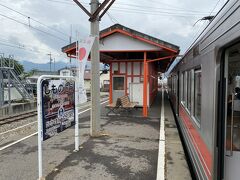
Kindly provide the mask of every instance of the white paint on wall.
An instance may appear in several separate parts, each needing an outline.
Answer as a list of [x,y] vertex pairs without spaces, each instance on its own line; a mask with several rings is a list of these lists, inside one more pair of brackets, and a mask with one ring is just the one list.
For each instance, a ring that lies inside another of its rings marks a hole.
[[128,75],[130,75],[132,74],[132,71],[131,64],[133,64],[129,62],[127,63],[128,69],[127,67]]
[[125,62],[121,62],[120,65],[120,73],[126,73],[126,63]]
[[133,80],[134,83],[140,83],[140,78],[138,77],[134,77]]
[[140,75],[140,62],[134,62],[134,67],[133,72],[134,70],[134,75]]
[[112,63],[112,73],[114,73],[114,71],[118,71],[118,63]]
[[64,70],[60,70],[60,76],[72,76],[72,73],[70,69],[62,69]]
[[[140,106],[143,106],[143,83],[131,83],[129,84],[129,88],[130,94],[129,92],[129,97],[132,102],[138,102],[139,107]],[[149,83],[148,85],[147,92],[148,95],[147,104],[149,108]]]
[[[12,87],[10,88],[11,100],[18,100],[22,99],[22,96],[21,95],[15,87]],[[8,88],[4,88],[4,101],[8,101],[8,97],[9,99],[8,94]]]
[[129,95],[130,91],[130,89],[129,91],[130,87],[130,83],[132,83],[132,78],[130,77],[128,77],[127,82],[127,87],[128,87],[127,91]]
[[100,41],[100,50],[105,51],[123,51],[140,50],[161,50],[161,48],[139,40],[119,33],[116,33],[106,37]]

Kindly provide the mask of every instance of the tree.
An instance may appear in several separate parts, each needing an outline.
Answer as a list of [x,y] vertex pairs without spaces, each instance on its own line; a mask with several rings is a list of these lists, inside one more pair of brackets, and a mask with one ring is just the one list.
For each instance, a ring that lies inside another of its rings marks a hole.
[[32,69],[32,70],[24,74],[26,74],[26,77],[33,76],[35,73],[36,71],[37,73],[38,69]]
[[14,67],[14,69],[17,75],[20,75],[24,73],[24,66],[21,64],[16,60],[9,58],[3,58],[3,60],[4,66],[9,67]]
[[20,75],[24,73],[24,66],[21,64],[16,60],[14,60],[14,68],[17,74]]

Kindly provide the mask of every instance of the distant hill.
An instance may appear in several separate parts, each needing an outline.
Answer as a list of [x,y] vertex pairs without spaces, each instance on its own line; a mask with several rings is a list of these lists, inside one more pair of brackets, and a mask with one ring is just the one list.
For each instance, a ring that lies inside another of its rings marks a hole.
[[[43,64],[30,62],[28,61],[21,61],[20,63],[24,66],[24,70],[27,72],[32,70],[33,69],[37,69],[43,71],[50,70],[50,64],[48,63]],[[62,62],[56,62],[55,65],[55,69],[56,71],[67,66],[69,64]],[[54,65],[52,63],[52,70],[54,69]]]
[[[20,62],[24,67],[25,72],[31,71],[33,69],[37,69],[41,71],[46,71],[50,70],[50,64],[48,63],[43,64],[30,62],[28,61],[20,61]],[[67,67],[70,65],[67,63],[63,63],[65,62],[57,61],[59,62],[55,62],[55,69],[56,71],[63,68]],[[90,69],[91,67],[91,66],[90,62],[87,62],[87,65],[86,69]],[[100,66],[100,69],[103,69],[104,67],[104,66],[102,63]],[[54,66],[52,63],[52,70],[54,70]]]

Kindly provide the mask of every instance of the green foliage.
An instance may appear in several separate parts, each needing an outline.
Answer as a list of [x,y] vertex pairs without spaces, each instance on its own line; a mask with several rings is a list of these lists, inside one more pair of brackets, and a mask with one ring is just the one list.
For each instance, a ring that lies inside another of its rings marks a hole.
[[29,77],[34,75],[34,73],[38,70],[36,69],[32,69],[31,71],[27,72],[25,72],[23,76],[25,77],[23,78]]
[[18,75],[25,73],[24,72],[24,66],[21,64],[16,60],[14,60],[14,68]]
[[3,58],[4,62],[3,60],[4,64],[4,66],[7,67],[14,67],[15,71],[17,75],[20,75],[24,73],[24,66],[21,64],[16,60],[15,60],[8,58]]

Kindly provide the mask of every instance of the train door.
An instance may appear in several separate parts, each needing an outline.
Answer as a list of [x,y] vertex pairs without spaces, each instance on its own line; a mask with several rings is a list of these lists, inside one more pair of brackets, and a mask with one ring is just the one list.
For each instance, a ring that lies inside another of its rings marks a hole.
[[240,168],[239,170],[240,164],[240,43],[228,48],[225,52],[225,66],[224,79],[226,79],[225,100],[225,147],[224,168],[224,179],[229,180],[239,180],[240,176]]

